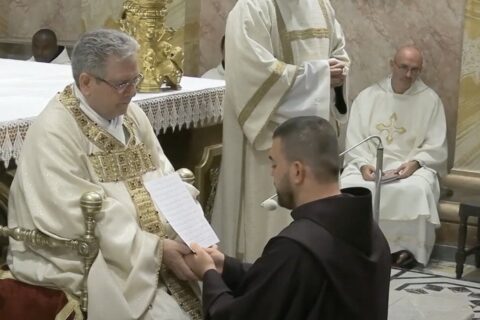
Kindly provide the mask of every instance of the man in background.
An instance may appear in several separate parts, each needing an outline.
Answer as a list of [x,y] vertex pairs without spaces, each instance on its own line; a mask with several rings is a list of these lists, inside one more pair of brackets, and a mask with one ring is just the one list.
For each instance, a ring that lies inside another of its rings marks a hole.
[[[382,185],[380,207],[380,225],[389,243],[392,252],[393,264],[400,267],[412,267],[417,261],[426,266],[435,242],[435,230],[440,224],[437,207],[440,193],[438,176],[446,173],[447,148],[446,131],[446,123],[443,104],[438,95],[419,78],[423,63],[423,56],[420,50],[413,46],[406,46],[399,49],[391,61],[391,75],[361,92],[353,103],[346,136],[346,147],[349,148],[371,135],[378,135],[382,138],[384,150],[383,167],[387,176],[395,180]],[[374,192],[374,178],[376,158],[376,147],[371,143],[364,143],[347,154],[345,158],[345,169],[341,178],[342,187],[361,186],[366,187]]]
[[33,56],[28,60],[39,62],[61,64],[70,64],[70,59],[67,52],[66,47],[58,45],[56,34],[52,30],[48,29],[41,29],[36,32],[32,38],[32,52]]
[[272,133],[278,125],[293,117],[307,115],[319,116],[336,124],[347,120],[347,109],[345,105],[331,105],[333,88],[341,88],[350,61],[344,47],[345,41],[341,28],[335,17],[333,8],[328,0],[291,1],[287,0],[239,0],[229,15],[227,22],[225,50],[226,56],[226,90],[224,104],[222,165],[212,217],[212,224],[221,241],[221,247],[229,254],[251,261],[257,257],[269,239],[291,222],[288,210],[279,208],[272,212],[261,208],[260,203],[275,193],[268,176],[268,150],[272,145]]

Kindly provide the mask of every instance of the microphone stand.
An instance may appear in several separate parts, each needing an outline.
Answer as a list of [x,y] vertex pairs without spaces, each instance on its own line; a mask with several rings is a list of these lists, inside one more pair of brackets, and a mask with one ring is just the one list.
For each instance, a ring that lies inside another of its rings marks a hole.
[[338,156],[341,157],[365,142],[371,140],[376,140],[377,144],[376,155],[376,161],[375,182],[375,190],[373,211],[374,219],[378,224],[379,220],[380,195],[381,191],[381,180],[383,173],[383,152],[384,150],[381,138],[375,134],[364,139],[358,143],[344,151]]

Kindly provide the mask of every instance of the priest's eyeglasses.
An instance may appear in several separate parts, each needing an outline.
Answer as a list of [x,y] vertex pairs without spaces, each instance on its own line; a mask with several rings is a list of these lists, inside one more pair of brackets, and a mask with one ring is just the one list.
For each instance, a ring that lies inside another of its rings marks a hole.
[[96,79],[100,81],[105,83],[120,93],[124,92],[130,85],[137,87],[141,82],[144,78],[143,74],[140,73],[134,78],[130,80],[117,83],[113,83],[106,80],[100,77],[96,76],[94,76]]
[[403,64],[398,65],[396,61],[394,61],[395,66],[399,69],[404,73],[407,74],[410,70],[410,72],[412,76],[416,76],[421,72],[421,68],[416,67],[412,67],[412,68],[407,65]]

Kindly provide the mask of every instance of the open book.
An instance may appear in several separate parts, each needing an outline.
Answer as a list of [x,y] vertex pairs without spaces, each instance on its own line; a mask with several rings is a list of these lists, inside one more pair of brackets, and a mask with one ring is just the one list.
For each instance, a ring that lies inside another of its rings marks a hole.
[[384,171],[380,182],[382,184],[389,183],[395,181],[399,179],[399,174],[394,170],[386,170],[388,171]]

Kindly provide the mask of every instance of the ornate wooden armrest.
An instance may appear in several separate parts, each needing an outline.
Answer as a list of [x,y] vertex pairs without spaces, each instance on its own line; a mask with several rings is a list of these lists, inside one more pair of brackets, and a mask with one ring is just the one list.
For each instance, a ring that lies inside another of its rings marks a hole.
[[216,145],[211,145],[204,148],[202,158],[199,164],[195,168],[195,175],[197,180],[196,185],[197,188],[200,192],[199,201],[203,208],[206,218],[210,223],[213,209],[213,205],[216,193],[219,177],[222,152],[222,144],[214,144]]

